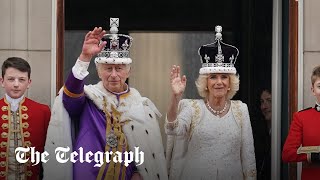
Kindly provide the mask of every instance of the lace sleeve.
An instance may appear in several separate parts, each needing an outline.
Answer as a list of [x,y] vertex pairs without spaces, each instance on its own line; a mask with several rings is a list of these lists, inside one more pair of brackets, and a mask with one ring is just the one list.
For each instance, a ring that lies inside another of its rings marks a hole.
[[166,116],[165,125],[165,131],[167,135],[176,135],[183,136],[187,134],[190,128],[191,120],[192,122],[192,117],[193,109],[189,100],[188,99],[184,99],[180,101],[178,107],[178,112],[177,119],[172,122],[168,122],[167,118]]
[[241,154],[241,158],[243,170],[243,175],[244,173],[245,180],[255,180],[256,178],[256,170],[255,155],[253,139],[252,131],[248,109],[246,104],[243,104],[242,111],[243,116],[242,121],[242,139]]

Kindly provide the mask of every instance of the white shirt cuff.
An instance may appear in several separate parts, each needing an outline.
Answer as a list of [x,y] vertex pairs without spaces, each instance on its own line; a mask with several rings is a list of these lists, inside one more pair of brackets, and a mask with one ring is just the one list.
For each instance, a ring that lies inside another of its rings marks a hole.
[[86,62],[82,61],[78,58],[75,64],[72,68],[72,72],[75,78],[80,79],[78,80],[82,80],[89,74],[88,69],[90,62]]

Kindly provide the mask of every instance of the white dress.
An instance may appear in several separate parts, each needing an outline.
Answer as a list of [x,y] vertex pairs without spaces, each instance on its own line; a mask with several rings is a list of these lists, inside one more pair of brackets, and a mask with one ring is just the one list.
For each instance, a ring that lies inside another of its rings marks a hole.
[[[170,164],[170,179],[220,179],[224,180],[245,179],[256,179],[256,170],[254,149],[251,126],[247,106],[239,101],[232,101],[231,107],[225,116],[221,117],[213,115],[207,108],[203,100],[182,100],[179,105],[179,114],[176,120],[170,124],[166,123],[165,128],[167,135],[175,135],[178,137],[170,136],[169,138],[167,154],[171,160]],[[180,143],[184,140],[185,147]],[[171,138],[176,138],[173,142]],[[182,140],[181,136],[185,138]]]

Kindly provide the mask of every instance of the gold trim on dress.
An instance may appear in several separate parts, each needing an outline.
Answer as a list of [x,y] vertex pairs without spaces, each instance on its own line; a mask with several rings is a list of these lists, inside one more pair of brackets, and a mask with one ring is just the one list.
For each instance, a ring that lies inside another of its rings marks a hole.
[[65,85],[63,88],[64,93],[68,96],[72,98],[76,98],[80,97],[84,95],[84,92],[80,93],[81,94],[76,94],[69,91],[66,87]]
[[194,109],[194,113],[192,118],[190,128],[189,134],[188,138],[189,136],[189,141],[190,141],[194,130],[197,125],[199,124],[200,120],[200,113],[201,111],[199,106],[196,100],[191,100],[193,109]]
[[250,170],[245,173],[245,177],[256,177],[257,173],[256,174],[256,170]]
[[177,120],[175,120],[171,122],[168,121],[166,117],[166,128],[171,129],[171,130],[176,128],[177,126],[178,128],[179,121]]
[[297,154],[301,154],[314,153],[319,153],[320,151],[320,146],[303,146],[305,147],[300,146],[297,151]]
[[2,106],[1,110],[2,108],[2,111],[8,111],[8,106]]
[[[237,124],[239,128],[241,128],[242,131],[242,124],[243,118],[242,113],[240,108],[241,102],[242,101],[236,100],[232,100],[231,103],[231,109],[235,118]],[[233,103],[234,105],[234,106],[232,105]]]

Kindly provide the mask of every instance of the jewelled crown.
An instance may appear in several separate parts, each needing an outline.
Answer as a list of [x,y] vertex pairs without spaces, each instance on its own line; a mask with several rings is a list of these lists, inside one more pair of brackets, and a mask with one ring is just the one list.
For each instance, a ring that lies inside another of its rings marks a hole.
[[107,43],[104,49],[99,53],[95,59],[95,63],[119,64],[129,64],[133,62],[129,56],[129,50],[131,46],[133,40],[131,36],[122,34],[118,34],[119,20],[119,18],[110,18],[110,34],[105,34],[101,40],[102,43],[102,41],[106,41]]
[[203,45],[199,48],[198,53],[199,54],[201,58],[202,68],[200,68],[199,74],[218,73],[227,73],[236,74],[236,68],[234,67],[239,51],[236,47],[222,42],[222,27],[220,26],[216,26],[215,29],[216,34],[215,35],[215,40],[213,43],[209,44]]

